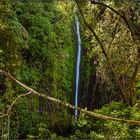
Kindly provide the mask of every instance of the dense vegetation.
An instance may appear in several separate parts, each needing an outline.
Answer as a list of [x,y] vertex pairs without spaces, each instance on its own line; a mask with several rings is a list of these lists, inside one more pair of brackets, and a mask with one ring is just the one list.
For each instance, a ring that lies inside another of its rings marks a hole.
[[53,97],[67,103],[74,104],[75,80],[75,71],[77,48],[77,38],[74,17],[75,6],[77,6],[78,15],[80,22],[80,26],[82,45],[82,59],[80,69],[79,102],[79,106],[95,113],[116,118],[123,118],[121,119],[140,121],[140,69],[139,71],[140,60],[140,3],[136,1],[132,1],[102,0],[96,2],[88,0],[77,0],[73,1],[65,0],[40,0],[36,1],[20,0],[1,0],[0,3],[0,97],[0,130],[1,139],[41,139],[54,138],[61,139],[64,137],[75,139],[81,138],[88,139],[106,139],[110,138],[117,139],[140,139],[140,124],[125,123],[121,121],[104,120],[100,118],[87,116],[84,112],[80,113],[77,123],[75,122],[74,115],[74,110],[68,108],[64,105],[49,101],[41,96],[35,96],[31,93],[27,92],[24,87],[15,82],[9,75],[11,75],[16,79],[35,90],[44,95]]

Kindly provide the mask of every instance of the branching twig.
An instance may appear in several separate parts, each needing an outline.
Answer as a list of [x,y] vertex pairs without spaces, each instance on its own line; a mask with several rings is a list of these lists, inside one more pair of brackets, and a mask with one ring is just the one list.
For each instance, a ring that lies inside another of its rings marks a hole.
[[7,116],[7,112],[6,114],[2,113],[0,114],[0,118]]
[[8,113],[12,108],[13,106],[19,98],[24,97],[32,93],[31,92],[30,90],[28,93],[19,95],[12,103],[9,108],[7,112],[8,115]]
[[[18,100],[22,97],[24,97],[32,93],[31,92],[30,90],[28,93],[19,95],[12,103],[8,109],[6,113],[6,114],[1,113],[3,114],[0,116],[0,118],[10,115],[9,114],[13,106],[17,101]],[[5,73],[7,72],[2,72]],[[0,71],[1,73],[1,69]]]
[[[11,123],[10,118],[11,111],[13,106],[17,101],[18,100],[22,97],[24,97],[32,93],[30,92],[32,91],[28,92],[29,93],[19,95],[12,103],[8,109],[6,113],[6,114],[1,113],[3,114],[0,116],[0,118],[5,117],[7,117],[7,123],[8,121],[7,126],[7,139],[9,140],[10,134],[10,121]],[[3,73],[0,69],[0,73],[1,71],[2,73],[7,75],[6,72],[3,71]],[[19,126],[19,125],[18,124],[18,126]]]
[[[118,19],[114,29],[112,38],[107,50],[107,54],[108,53],[110,49],[112,44],[113,44],[113,42],[115,39],[116,33],[117,35],[116,31],[119,24],[117,23],[119,23],[119,19]],[[120,28],[120,30],[121,30],[121,29]]]

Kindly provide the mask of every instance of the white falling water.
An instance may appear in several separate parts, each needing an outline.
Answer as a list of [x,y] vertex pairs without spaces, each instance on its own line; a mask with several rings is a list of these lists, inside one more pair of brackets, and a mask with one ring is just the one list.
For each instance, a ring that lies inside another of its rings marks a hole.
[[[81,44],[80,29],[80,24],[77,16],[75,13],[75,21],[76,25],[77,37],[77,42],[78,40],[77,45],[78,43],[77,55],[76,70],[76,82],[75,97],[75,107],[78,107],[78,100],[79,86],[79,82],[80,68],[81,54]],[[78,115],[78,111],[76,108],[75,110],[75,120],[77,120]]]

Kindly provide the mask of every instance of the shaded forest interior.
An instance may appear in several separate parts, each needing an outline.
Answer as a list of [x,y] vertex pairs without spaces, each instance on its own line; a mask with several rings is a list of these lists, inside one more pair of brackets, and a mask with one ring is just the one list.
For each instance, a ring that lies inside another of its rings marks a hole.
[[[138,125],[140,120],[140,29],[140,2],[131,0],[130,1],[104,0],[42,0],[35,1],[29,0],[1,0],[0,3],[0,97],[0,131],[1,139],[60,139],[64,138],[81,139],[140,139],[140,126]],[[76,62],[78,47],[78,41],[75,17],[75,10],[80,24],[81,53],[80,74],[78,89],[78,106],[80,107],[78,113],[78,119],[76,122],[74,114],[75,107],[76,69]],[[31,88],[29,90],[17,82],[17,80]],[[109,118],[121,119],[119,121],[115,121]],[[121,120],[130,120],[130,123]]]

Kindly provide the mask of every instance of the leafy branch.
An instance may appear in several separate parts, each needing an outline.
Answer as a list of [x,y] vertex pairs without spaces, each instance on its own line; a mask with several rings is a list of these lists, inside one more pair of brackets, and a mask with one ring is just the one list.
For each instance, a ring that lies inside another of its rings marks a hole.
[[139,40],[137,40],[137,39],[136,35],[137,36],[133,30],[132,31],[131,25],[129,21],[129,18],[127,17],[125,12],[123,10],[122,13],[120,13],[113,8],[108,5],[107,5],[103,3],[92,0],[91,0],[91,4],[98,4],[103,6],[109,9],[121,17],[124,21],[131,34],[131,36],[134,42],[137,46],[138,52],[137,56],[137,60],[138,60],[135,66],[134,71],[131,78],[126,94],[129,96],[129,103],[132,107],[133,104],[132,101],[133,103],[132,98],[132,92],[136,78],[137,74],[139,70],[140,64],[140,49]]
[[[123,19],[125,23],[131,34],[131,36],[134,42],[137,46],[138,51],[137,58],[137,62],[135,66],[134,71],[131,78],[127,91],[125,92],[122,85],[117,76],[117,74],[116,74],[110,59],[109,58],[106,51],[105,51],[104,47],[101,42],[99,38],[93,29],[86,21],[83,14],[81,9],[79,5],[77,0],[75,0],[77,4],[81,15],[83,19],[85,24],[88,28],[93,34],[100,45],[104,55],[105,55],[106,58],[114,75],[117,82],[120,88],[122,95],[122,96],[124,100],[127,104],[132,106],[133,105],[132,96],[132,92],[136,78],[137,75],[139,70],[140,64],[140,48],[139,41],[137,41],[136,36],[134,32],[131,27],[129,20],[123,11],[121,12],[123,13],[120,13],[113,8],[108,5],[107,5],[103,3],[92,0],[91,0],[91,4],[96,4],[101,5],[109,9],[115,13]],[[127,95],[126,97],[127,94],[129,99],[127,99]]]
[[128,104],[129,106],[129,103],[127,99],[126,94],[120,81],[118,77],[116,72],[115,71],[112,63],[111,60],[108,55],[103,44],[102,43],[100,39],[92,27],[89,25],[84,16],[81,8],[77,0],[74,1],[76,2],[80,13],[82,17],[84,22],[88,29],[92,32],[99,44],[106,59],[111,69],[116,81],[118,84],[121,91],[121,92],[124,102]]
[[105,4],[100,2],[96,2],[93,0],[91,0],[91,4],[98,4],[103,6],[109,9],[121,17],[124,21],[131,34],[133,40],[137,46],[138,53],[137,56],[137,62],[134,69],[134,73],[132,75],[129,86],[128,87],[126,94],[129,96],[129,103],[132,107],[133,103],[132,98],[132,93],[133,89],[137,74],[138,74],[140,62],[140,52],[139,41],[137,41],[136,36],[134,32],[131,27],[129,20],[124,11],[122,11],[122,14],[117,11],[113,8],[108,5]]

